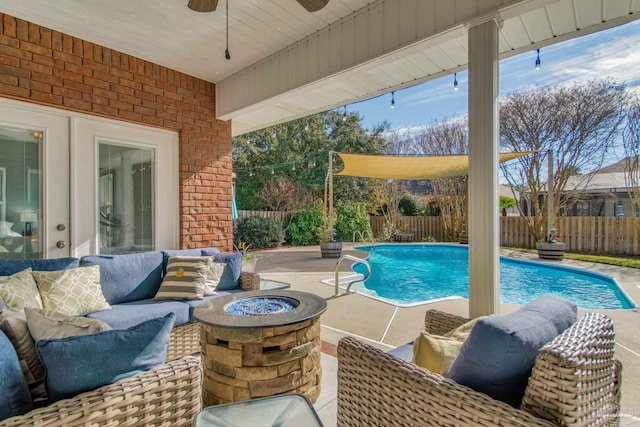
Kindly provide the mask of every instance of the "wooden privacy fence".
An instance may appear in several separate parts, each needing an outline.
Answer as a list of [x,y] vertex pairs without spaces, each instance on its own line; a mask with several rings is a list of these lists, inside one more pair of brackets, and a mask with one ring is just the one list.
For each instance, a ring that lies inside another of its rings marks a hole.
[[[560,239],[567,244],[567,251],[597,254],[640,255],[640,218],[618,217],[557,217],[556,226],[559,232]],[[404,233],[413,233],[415,242],[425,241],[428,237],[432,237],[437,241],[444,241],[444,232],[440,217],[398,217],[396,227]],[[525,217],[504,217],[500,216],[499,220],[500,224],[500,246],[535,248],[535,241],[529,232]],[[259,216],[272,218],[282,224],[287,217],[288,212],[256,211],[238,211],[239,218],[251,216]],[[370,223],[372,232],[376,237],[381,235],[385,219],[381,216],[370,216]]]
[[[567,244],[567,251],[597,254],[640,255],[640,218],[618,217],[558,217],[556,223],[560,239]],[[526,218],[515,217],[500,217],[500,246],[535,248],[535,240],[529,233]],[[440,217],[398,217],[396,226],[405,233],[413,232],[417,242],[423,241],[429,236],[433,237],[438,241],[444,241],[444,233]],[[380,236],[385,221],[383,217],[375,217],[371,216],[370,223],[374,236]]]
[[[397,217],[396,224],[397,229],[404,233],[414,233],[414,242],[419,242],[424,241],[429,237],[433,237],[437,241],[443,241],[445,237],[441,219],[440,217],[432,217],[405,216]],[[377,237],[381,235],[385,221],[385,217],[381,216],[370,216],[370,223],[373,235]]]
[[238,210],[238,220],[247,217],[258,216],[266,218],[270,218],[281,224],[288,218],[289,213],[282,211],[258,211],[242,210]]

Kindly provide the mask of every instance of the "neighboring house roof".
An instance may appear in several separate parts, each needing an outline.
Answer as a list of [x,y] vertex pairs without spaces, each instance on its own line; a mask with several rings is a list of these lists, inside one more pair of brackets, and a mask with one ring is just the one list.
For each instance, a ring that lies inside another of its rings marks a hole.
[[625,172],[600,173],[600,172],[592,176],[589,182],[586,186],[580,184],[580,181],[584,179],[583,175],[578,176],[568,180],[566,189],[570,191],[574,188],[580,191],[591,193],[611,192],[612,193],[627,192],[627,184],[625,180]]
[[513,192],[511,186],[500,184],[499,187],[499,196],[504,196],[508,197],[517,199],[518,200],[520,196],[517,190],[515,190],[515,197]]
[[626,172],[627,162],[630,157],[628,157],[620,161],[604,167],[600,169],[595,173],[599,174],[609,173]]

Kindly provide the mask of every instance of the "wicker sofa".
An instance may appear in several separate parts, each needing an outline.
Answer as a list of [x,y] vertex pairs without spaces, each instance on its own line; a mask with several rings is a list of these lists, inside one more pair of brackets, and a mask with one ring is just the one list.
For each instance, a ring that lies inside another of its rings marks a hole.
[[[200,324],[191,319],[193,310],[202,300],[184,301],[153,301],[151,298],[159,286],[169,257],[174,255],[195,256],[206,255],[198,250],[180,250],[108,256],[88,256],[81,259],[73,258],[34,260],[0,260],[0,275],[9,275],[28,267],[36,271],[51,271],[87,265],[100,264],[102,289],[111,304],[112,309],[88,314],[113,325],[114,329],[125,329],[134,324],[152,318],[162,317],[176,309],[182,316],[183,322],[173,327],[170,334],[165,364],[154,369],[40,408],[32,410],[24,415],[0,420],[0,426],[39,425],[45,426],[154,425],[190,426],[196,413],[201,409],[201,369],[199,356],[192,356],[200,353]],[[212,296],[205,296],[205,300],[232,292],[241,292],[247,286],[252,289],[259,283],[259,276],[245,272],[240,275],[240,288],[222,291]],[[219,252],[214,248],[205,248],[214,254]]]
[[72,398],[58,401],[48,406],[33,410],[24,415],[13,417],[0,421],[0,427],[35,426],[60,427],[83,426],[161,426],[186,427],[192,425],[193,419],[201,407],[201,369],[199,357],[186,356],[153,369],[76,396]]
[[[465,426],[474,425],[497,426],[575,426],[618,425],[621,364],[613,358],[614,336],[613,322],[605,314],[587,313],[568,329],[542,348],[539,352],[527,386],[521,408],[517,409],[418,366],[407,362],[351,337],[342,338],[338,345],[338,426]],[[425,315],[425,331],[440,335],[457,327],[469,319],[430,309]]]

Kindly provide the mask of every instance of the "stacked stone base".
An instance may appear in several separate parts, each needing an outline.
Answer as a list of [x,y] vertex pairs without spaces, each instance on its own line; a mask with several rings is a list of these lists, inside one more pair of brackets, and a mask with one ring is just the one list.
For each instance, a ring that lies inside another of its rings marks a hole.
[[321,367],[320,322],[318,318],[290,325],[275,327],[233,329],[202,325],[202,362],[204,367],[203,398],[204,406],[215,405],[286,393],[302,393],[314,403],[320,392]]

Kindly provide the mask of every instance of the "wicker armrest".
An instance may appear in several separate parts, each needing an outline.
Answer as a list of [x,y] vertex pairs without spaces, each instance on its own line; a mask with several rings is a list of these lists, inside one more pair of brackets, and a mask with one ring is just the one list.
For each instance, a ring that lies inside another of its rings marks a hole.
[[451,426],[483,425],[488,426],[550,426],[554,425],[522,410],[516,409],[505,403],[500,402],[411,363],[405,362],[374,347],[350,337],[345,337],[338,342],[338,368],[337,425],[341,427],[348,426],[423,426],[428,425]]
[[200,361],[197,357],[187,356],[153,369],[79,395],[69,399],[61,400],[43,408],[36,409],[22,416],[9,418],[0,422],[0,426],[45,426],[49,427],[121,425],[134,426],[191,426],[194,417],[201,408],[201,370]]
[[621,376],[621,364],[614,359],[615,335],[613,321],[606,315],[599,313],[586,313],[582,318],[540,350],[535,362],[522,403],[523,408],[544,418],[551,419],[562,425],[618,425]]
[[432,309],[425,312],[425,331],[431,334],[442,335],[469,321],[469,319],[456,315],[437,310]]

